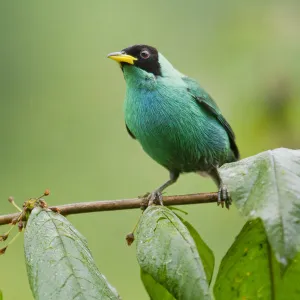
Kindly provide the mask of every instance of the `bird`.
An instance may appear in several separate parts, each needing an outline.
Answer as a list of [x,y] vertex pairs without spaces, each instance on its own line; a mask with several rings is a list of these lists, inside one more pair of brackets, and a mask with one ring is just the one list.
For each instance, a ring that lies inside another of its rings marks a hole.
[[169,171],[169,179],[152,192],[147,194],[148,205],[157,204],[163,205],[162,193],[166,188],[175,183],[181,174],[194,172],[204,176],[210,176],[218,187],[218,205],[229,207],[231,203],[230,195],[226,186],[222,181],[218,170],[223,164],[237,161],[240,157],[233,130],[222,114],[218,106],[208,93],[200,85],[197,81],[181,73],[154,47],[143,44],[137,44],[116,52],[109,53],[107,57],[119,63],[126,83],[126,89],[124,105],[125,125],[129,135],[140,143],[144,151],[154,160]]

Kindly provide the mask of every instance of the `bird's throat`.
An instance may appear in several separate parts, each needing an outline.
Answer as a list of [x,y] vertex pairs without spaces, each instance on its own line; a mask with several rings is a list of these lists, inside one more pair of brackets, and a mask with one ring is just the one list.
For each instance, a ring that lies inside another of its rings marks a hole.
[[124,65],[123,67],[123,71],[125,82],[126,80],[127,89],[141,89],[152,90],[155,88],[156,84],[156,79],[154,75],[134,66]]

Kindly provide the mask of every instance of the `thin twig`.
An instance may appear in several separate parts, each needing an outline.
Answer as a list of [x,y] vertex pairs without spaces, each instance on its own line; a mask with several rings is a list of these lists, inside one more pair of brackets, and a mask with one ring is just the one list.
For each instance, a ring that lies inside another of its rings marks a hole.
[[[49,207],[50,209],[57,210],[63,215],[67,215],[103,211],[119,210],[140,208],[143,204],[143,198],[134,198],[132,199],[112,200],[108,200],[88,202],[82,202]],[[181,195],[171,196],[163,196],[163,202],[165,206],[178,205],[195,204],[199,204],[217,202],[217,193],[200,193],[196,194]],[[19,213],[14,213],[0,216],[0,225],[3,225],[11,223],[11,221],[19,215]]]

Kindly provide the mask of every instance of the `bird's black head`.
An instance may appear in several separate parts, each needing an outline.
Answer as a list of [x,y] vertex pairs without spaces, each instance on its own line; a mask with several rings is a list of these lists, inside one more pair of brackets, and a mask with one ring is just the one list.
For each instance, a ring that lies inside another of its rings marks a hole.
[[158,52],[156,48],[146,45],[136,45],[125,48],[120,52],[109,53],[108,57],[117,61],[123,66],[125,64],[129,65],[133,65],[137,67],[155,75],[156,76],[161,76],[161,65],[160,67]]

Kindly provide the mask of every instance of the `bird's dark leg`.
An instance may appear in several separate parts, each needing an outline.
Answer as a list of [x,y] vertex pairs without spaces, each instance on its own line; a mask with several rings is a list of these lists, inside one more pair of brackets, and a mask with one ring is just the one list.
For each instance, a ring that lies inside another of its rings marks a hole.
[[179,173],[170,171],[170,179],[158,188],[148,195],[148,199],[147,197],[148,202],[148,206],[152,205],[152,204],[157,202],[161,205],[163,205],[162,197],[162,193],[165,189],[171,185],[176,182],[179,176]]
[[224,185],[220,176],[217,168],[214,168],[209,171],[209,174],[217,185],[219,189],[218,192],[218,205],[222,204],[221,205],[223,208],[225,203],[225,207],[229,209],[230,206],[232,202],[228,191],[226,186]]

